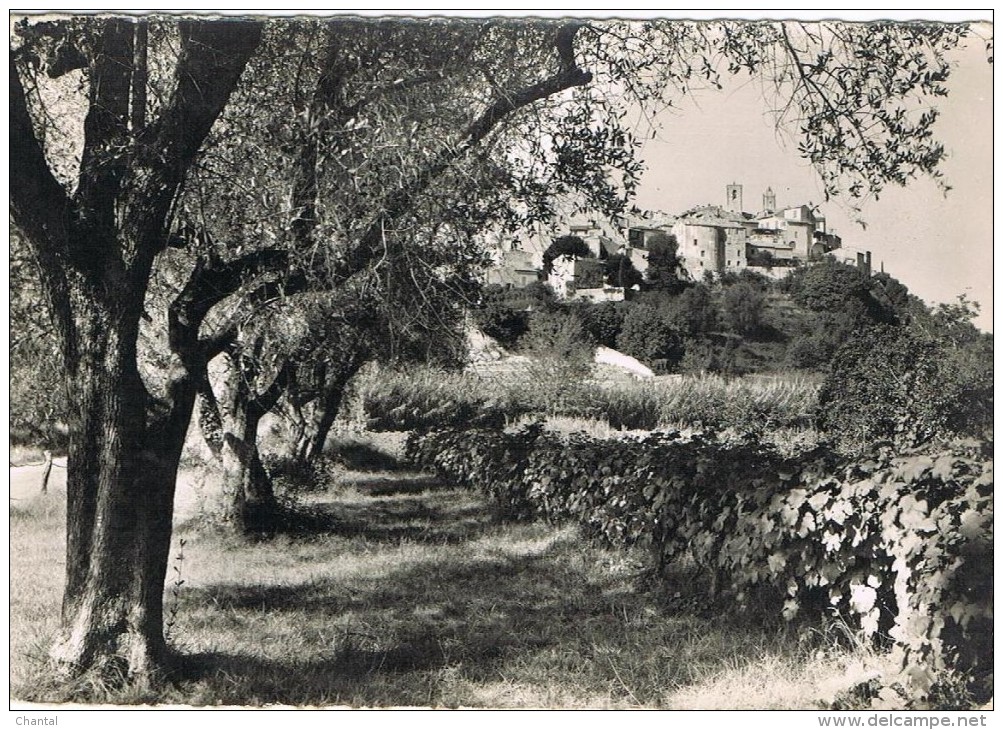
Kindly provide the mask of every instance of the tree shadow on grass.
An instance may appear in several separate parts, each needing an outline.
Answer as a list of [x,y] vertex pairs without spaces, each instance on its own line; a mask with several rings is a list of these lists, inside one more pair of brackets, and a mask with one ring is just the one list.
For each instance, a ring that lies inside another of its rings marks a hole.
[[439,479],[425,474],[405,473],[392,475],[351,473],[332,492],[304,497],[293,495],[280,497],[278,504],[256,522],[249,534],[253,538],[266,540],[278,536],[306,539],[335,536],[362,538],[378,543],[396,543],[407,541],[435,544],[453,544],[477,538],[495,520],[486,510],[481,497],[444,483]]
[[325,507],[325,512],[338,536],[360,538],[377,543],[387,543],[414,542],[426,544],[457,544],[479,538],[493,522],[492,518],[484,513],[483,507],[469,504],[428,504],[427,500],[402,497],[390,500],[384,500],[373,506],[345,504],[332,504]]
[[297,537],[332,536],[363,539],[379,544],[395,544],[406,541],[430,544],[456,544],[480,537],[495,521],[480,498],[465,491],[443,485],[440,481],[424,477],[409,479],[390,479],[382,477],[351,482],[359,497],[316,497],[307,502],[297,502],[287,507],[280,533]]
[[383,496],[420,494],[428,492],[447,491],[455,491],[455,487],[447,484],[437,477],[425,474],[407,473],[395,473],[390,476],[384,472],[380,473],[360,473],[350,474],[341,480],[342,486],[354,488],[363,495],[377,497]]
[[[514,555],[479,551],[476,556],[431,556],[382,575],[354,574],[342,580],[322,579],[291,585],[252,586],[216,585],[190,590],[185,603],[211,607],[210,621],[230,616],[234,627],[208,630],[221,647],[254,645],[256,650],[216,651],[185,656],[176,678],[181,687],[194,682],[195,694],[234,704],[283,703],[291,704],[420,705],[455,703],[443,686],[443,673],[453,669],[469,682],[496,682],[509,671],[506,667],[531,664],[542,656],[540,671],[549,671],[545,665],[569,661],[574,671],[592,674],[591,680],[605,687],[614,681],[608,664],[597,665],[589,658],[599,644],[618,645],[623,630],[621,614],[648,607],[648,600],[616,585],[584,579],[579,571],[560,568],[570,546],[557,543],[532,555]],[[650,638],[640,625],[630,643],[650,644]],[[285,647],[300,647],[293,657]]]
[[584,544],[573,529],[558,531],[542,523],[498,526],[482,500],[462,490],[441,489],[374,497],[352,493],[313,504],[338,528],[311,553],[309,545],[297,547],[296,564],[310,569],[285,576],[266,563],[263,581],[248,573],[230,582],[186,587],[180,599],[178,641],[182,650],[194,640],[198,650],[181,658],[168,697],[189,704],[407,706],[490,705],[497,687],[520,688],[522,705],[550,702],[552,688],[583,703],[658,706],[665,688],[693,682],[690,663],[719,665],[725,653],[734,657],[748,641],[750,654],[762,651],[762,639],[734,637],[715,620],[667,608],[653,591],[640,588],[640,564]]

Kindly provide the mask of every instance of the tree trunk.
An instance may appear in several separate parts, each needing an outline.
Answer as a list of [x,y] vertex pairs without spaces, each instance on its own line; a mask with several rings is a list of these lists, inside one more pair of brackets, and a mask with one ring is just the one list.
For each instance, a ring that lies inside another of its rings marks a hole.
[[114,667],[134,678],[147,678],[165,660],[166,646],[163,634],[163,593],[171,540],[174,490],[187,420],[191,415],[195,395],[183,371],[172,381],[171,410],[154,424],[147,424],[148,395],[136,368],[135,341],[136,314],[116,318],[94,306],[87,324],[87,349],[70,381],[76,397],[67,468],[67,521],[66,584],[62,609],[63,633],[50,652],[59,670],[69,675],[86,667]]
[[305,404],[294,398],[289,405],[290,415],[293,425],[293,431],[290,439],[288,456],[295,464],[302,464],[306,461],[311,442],[311,433],[308,427],[314,417],[309,403]]
[[277,507],[271,479],[261,462],[257,437],[258,427],[267,410],[252,393],[251,374],[240,371],[237,357],[232,357],[227,376],[226,390],[221,411],[223,436],[220,457],[223,469],[223,493],[222,516],[225,522],[238,531],[251,532],[267,529]]
[[43,474],[42,472],[40,492],[45,495],[48,491],[48,482],[50,477],[52,465],[52,454],[50,450],[43,451],[44,461]]
[[339,370],[325,385],[325,389],[315,412],[315,429],[309,440],[308,449],[306,455],[308,460],[316,459],[323,455],[324,448],[331,429],[338,415],[347,385],[364,363],[364,359],[356,357],[351,359],[347,366]]
[[258,426],[263,415],[255,406],[245,400],[224,418],[224,439],[221,455],[223,470],[224,497],[223,512],[224,519],[236,529],[244,531],[255,531],[266,527],[270,516],[274,515],[276,503],[271,479],[261,462],[257,441]]

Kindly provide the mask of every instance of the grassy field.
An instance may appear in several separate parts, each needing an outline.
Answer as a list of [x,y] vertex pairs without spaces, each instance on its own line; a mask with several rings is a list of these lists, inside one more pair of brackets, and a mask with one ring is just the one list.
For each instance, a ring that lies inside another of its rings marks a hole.
[[499,415],[512,422],[527,414],[590,419],[618,429],[645,430],[698,426],[760,433],[778,429],[811,429],[814,425],[819,383],[816,379],[790,373],[774,377],[756,376],[729,379],[719,376],[666,376],[642,382],[597,368],[590,379],[558,369],[551,373],[539,364],[518,370],[446,372],[419,368],[409,372],[371,371],[361,377],[356,387],[371,425],[380,430],[410,430],[414,428],[468,424],[477,417]]
[[185,583],[167,588],[171,640],[180,656],[169,680],[154,689],[113,689],[92,679],[54,689],[45,676],[44,652],[57,627],[63,562],[63,505],[57,493],[19,503],[11,512],[11,690],[15,699],[46,702],[161,703],[192,705],[302,705],[494,707],[820,708],[879,660],[835,640],[835,630],[765,628],[701,603],[686,579],[653,587],[646,580],[642,555],[603,550],[585,543],[575,530],[538,523],[512,525],[496,523],[479,497],[415,473],[346,471],[329,489],[302,498],[306,510],[301,531],[262,542],[240,540],[190,524],[179,528],[171,576]]

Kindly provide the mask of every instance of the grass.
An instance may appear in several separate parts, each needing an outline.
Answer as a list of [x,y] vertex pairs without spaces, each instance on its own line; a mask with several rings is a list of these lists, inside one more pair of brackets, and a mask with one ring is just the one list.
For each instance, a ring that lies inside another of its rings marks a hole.
[[554,384],[545,377],[531,376],[524,370],[450,373],[419,369],[406,373],[383,371],[371,372],[359,383],[362,402],[371,423],[380,429],[401,430],[439,425],[466,425],[479,418],[503,417],[511,423],[526,414],[589,419],[608,424],[613,429],[646,430],[698,426],[761,433],[776,429],[809,429],[813,426],[818,392],[818,381],[798,375],[730,379],[718,376],[673,376],[641,381],[619,378],[588,381],[558,373]]
[[58,627],[65,555],[65,500],[53,492],[10,503],[10,648],[10,687],[28,686],[37,681],[39,667],[44,663],[48,646]]
[[176,601],[168,593],[168,609],[177,615],[170,635],[181,660],[167,681],[143,691],[83,683],[55,688],[45,677],[44,652],[57,627],[63,554],[61,505],[55,497],[41,497],[11,513],[11,695],[21,700],[204,705],[269,705],[688,708],[727,707],[816,708],[856,655],[818,638],[782,628],[767,629],[682,596],[697,595],[687,581],[646,588],[643,555],[610,551],[586,544],[575,530],[542,524],[499,524],[479,497],[413,473],[346,471],[330,490],[306,496],[313,531],[252,543],[215,532],[181,528],[175,540],[184,539],[183,583]]
[[[44,449],[41,447],[17,444],[11,444],[9,448],[9,464],[12,466],[20,466],[36,464],[41,464],[44,460]],[[65,454],[65,450],[55,451],[53,455],[57,458]]]

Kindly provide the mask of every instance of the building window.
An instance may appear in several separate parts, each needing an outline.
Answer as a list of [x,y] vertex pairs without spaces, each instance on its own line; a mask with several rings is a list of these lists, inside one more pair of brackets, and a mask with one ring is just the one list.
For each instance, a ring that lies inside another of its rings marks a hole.
[[697,239],[693,239],[693,245],[696,246],[698,245],[698,241]]
[[701,257],[702,258],[703,258],[705,254],[705,251],[703,250],[702,249],[700,253]]

